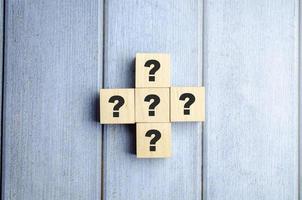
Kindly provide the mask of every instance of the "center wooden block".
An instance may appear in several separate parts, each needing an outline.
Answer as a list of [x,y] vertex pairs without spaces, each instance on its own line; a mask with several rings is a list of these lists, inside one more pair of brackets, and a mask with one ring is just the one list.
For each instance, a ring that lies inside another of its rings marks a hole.
[[170,99],[169,88],[136,88],[135,91],[136,118],[136,122],[169,122],[170,120]]
[[136,126],[136,135],[137,148],[136,150],[138,159],[139,158],[159,158],[170,157],[171,155],[171,123],[137,123]]

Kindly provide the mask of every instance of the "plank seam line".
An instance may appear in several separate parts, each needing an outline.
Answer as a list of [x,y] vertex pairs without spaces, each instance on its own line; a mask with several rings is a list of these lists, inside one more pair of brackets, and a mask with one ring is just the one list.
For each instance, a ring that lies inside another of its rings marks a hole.
[[[102,19],[98,19],[102,22],[101,28],[102,26],[102,34],[100,34],[101,39],[102,41],[100,45],[102,45],[102,61],[101,59],[102,67],[102,79],[101,88],[103,88],[105,84],[105,49],[106,49],[105,45],[105,41],[106,33],[105,35],[106,29],[106,0],[101,0],[103,1],[100,1],[102,5],[102,10],[101,8],[102,13],[101,15]],[[104,200],[105,198],[104,189],[105,185],[104,174],[104,139],[105,125],[101,125],[101,187],[101,200]]]
[[[201,22],[201,28],[200,32],[201,36],[201,61],[202,73],[201,77],[202,79],[201,81],[203,86],[205,87],[205,78],[206,76],[205,71],[206,73],[204,57],[205,55],[205,8],[206,0],[201,0],[201,9],[199,9],[201,13],[200,15],[199,13],[199,19]],[[207,164],[206,159],[207,159],[206,154],[206,135],[205,126],[206,122],[205,120],[202,124],[201,129],[202,137],[202,147],[201,152],[202,150],[201,157],[202,155],[201,162],[201,200],[205,200],[206,198],[205,190],[206,184],[206,180],[205,182],[206,176],[206,171],[205,164]],[[207,119],[207,111],[206,113],[207,108],[206,97],[207,92],[207,88],[205,88],[205,115]]]
[[302,46],[301,37],[301,16],[302,18],[301,11],[302,8],[300,0],[298,0],[297,7],[298,5],[298,20],[297,18],[298,25],[297,23],[298,29],[297,27],[298,46],[297,50],[298,50],[297,60],[298,68],[298,179],[297,177],[298,185],[298,200],[302,199],[301,198],[301,185],[300,180],[302,180],[301,175],[301,157],[300,159],[301,153],[301,149],[302,151],[301,144],[301,129],[302,125],[301,114],[302,110],[301,105],[301,100],[302,88],[301,83],[302,85],[301,78],[301,71],[302,73],[301,66],[301,44]]
[[2,32],[2,55],[2,68],[1,66],[2,72],[2,77],[1,99],[1,148],[1,167],[0,165],[1,170],[0,175],[1,179],[1,183],[0,194],[1,199],[4,199],[4,188],[3,190],[4,184],[3,172],[4,166],[4,147],[3,149],[4,140],[3,142],[4,136],[4,127],[3,129],[4,123],[4,118],[3,120],[4,112],[4,90],[5,90],[4,83],[5,76],[4,75],[5,57],[5,13],[6,1],[4,0],[2,0],[2,16],[1,16],[3,21],[2,22],[1,26],[3,27]]
[[[202,86],[206,86],[204,84],[204,76],[205,78],[204,71],[204,22],[204,1],[206,0],[199,0],[198,3],[198,40],[199,44],[198,49],[198,70],[200,70],[200,72],[198,72],[198,79],[202,78],[199,80],[198,81],[199,86],[201,81]],[[204,147],[205,142],[204,137],[204,128],[205,122],[203,122],[199,125],[198,129],[200,129],[201,139],[201,200],[205,199],[204,198],[204,153],[207,151],[204,151]],[[206,102],[205,104],[205,110],[206,108]],[[207,91],[206,89],[205,92]]]

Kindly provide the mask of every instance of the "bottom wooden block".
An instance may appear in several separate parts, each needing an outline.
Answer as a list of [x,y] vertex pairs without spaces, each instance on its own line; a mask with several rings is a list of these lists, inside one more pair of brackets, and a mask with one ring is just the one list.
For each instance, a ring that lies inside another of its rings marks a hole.
[[171,123],[137,123],[136,126],[136,138],[137,146],[136,150],[138,159],[139,158],[161,158],[170,157],[171,155]]

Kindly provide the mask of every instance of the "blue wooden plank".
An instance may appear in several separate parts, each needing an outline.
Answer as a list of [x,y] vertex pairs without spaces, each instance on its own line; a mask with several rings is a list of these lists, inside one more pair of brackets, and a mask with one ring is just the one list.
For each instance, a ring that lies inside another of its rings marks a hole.
[[[168,0],[164,1],[160,0],[150,1],[112,0],[105,3],[105,27],[104,86],[108,88],[115,88],[134,87],[134,60],[136,52],[166,52],[171,54],[172,62],[172,86],[196,86],[201,85],[202,73],[201,65],[202,47],[201,39],[202,15],[202,0]],[[117,200],[143,200],[163,199],[168,200],[201,199],[201,167],[201,151],[202,145],[201,123],[174,123],[172,127],[172,157],[167,159],[137,159],[135,153],[135,131],[134,126],[124,125],[106,125],[103,132],[104,136],[104,199]]]
[[243,200],[267,199],[278,200],[298,199],[298,109],[298,43],[298,0],[257,0],[239,1],[217,0],[206,0],[204,7],[205,24],[204,29],[204,63],[207,106],[204,143],[204,162],[205,170],[204,199],[217,200]]
[[93,200],[101,198],[101,129],[97,121],[98,90],[101,86],[102,80],[102,19],[103,13],[102,2],[97,0],[88,1],[34,0],[25,1],[7,0],[5,16],[6,29],[5,48],[5,59],[3,127],[4,146],[3,181],[3,199],[12,200],[29,199],[36,200],[89,199]]

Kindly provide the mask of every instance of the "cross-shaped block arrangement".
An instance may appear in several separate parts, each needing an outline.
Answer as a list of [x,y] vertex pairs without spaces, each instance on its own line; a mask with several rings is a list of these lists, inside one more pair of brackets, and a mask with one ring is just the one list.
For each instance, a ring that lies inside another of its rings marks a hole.
[[100,120],[101,124],[132,124],[136,123],[136,150],[138,158],[162,158],[171,156],[171,122],[197,121],[204,121],[205,117],[205,92],[204,87],[171,87],[170,75],[171,67],[170,55],[161,53],[136,53],[135,72],[136,79],[135,88],[115,89],[100,89]]

